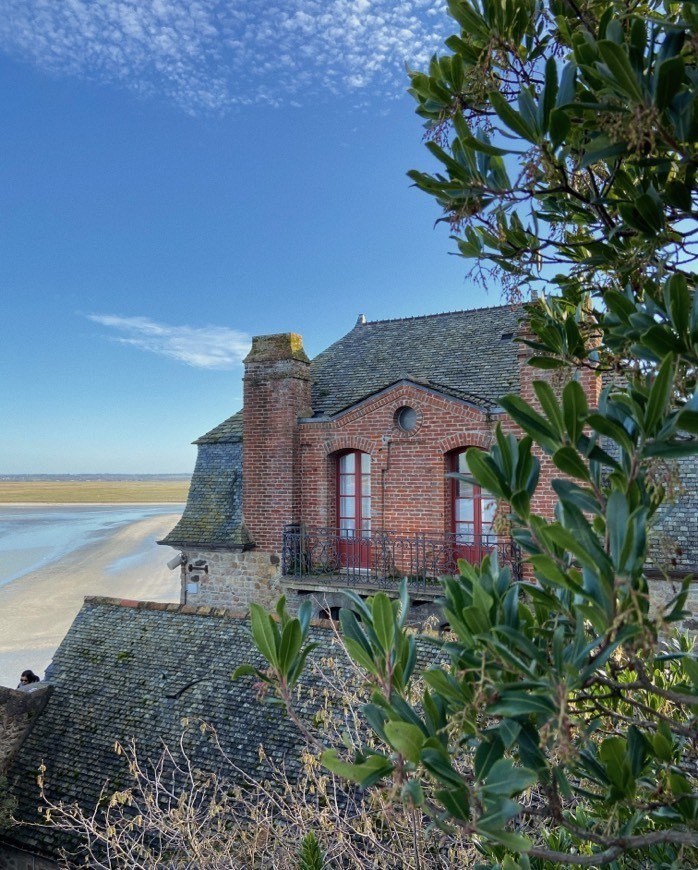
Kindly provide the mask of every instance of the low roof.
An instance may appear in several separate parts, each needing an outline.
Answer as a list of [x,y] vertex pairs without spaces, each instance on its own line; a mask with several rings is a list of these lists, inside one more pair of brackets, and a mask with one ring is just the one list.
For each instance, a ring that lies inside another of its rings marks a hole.
[[[250,623],[227,610],[88,597],[55,656],[45,678],[54,686],[54,693],[9,774],[20,802],[20,817],[37,822],[37,771],[43,761],[50,795],[68,802],[77,801],[85,808],[96,806],[101,786],[109,778],[114,789],[126,787],[125,760],[114,752],[114,742],[136,737],[142,757],[157,757],[164,742],[175,748],[182,733],[182,719],[202,720],[214,726],[220,741],[234,763],[251,775],[269,775],[259,755],[260,744],[274,763],[285,763],[292,771],[302,744],[297,730],[278,708],[260,703],[251,677],[232,682],[229,675],[242,663],[264,666],[251,640]],[[62,835],[48,827],[14,827],[0,836],[14,845],[53,856],[64,843]],[[209,736],[193,728],[191,756],[198,769],[221,771],[221,757]],[[331,656],[338,662],[343,657],[331,629],[313,625],[311,635],[319,645],[310,660]],[[308,679],[321,680],[310,669]]]

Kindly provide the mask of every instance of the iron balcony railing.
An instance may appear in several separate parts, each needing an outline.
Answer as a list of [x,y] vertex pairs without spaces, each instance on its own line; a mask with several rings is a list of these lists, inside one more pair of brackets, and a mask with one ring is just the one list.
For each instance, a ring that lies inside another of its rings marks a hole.
[[458,571],[457,561],[461,558],[472,563],[480,562],[484,556],[496,551],[499,565],[509,565],[516,580],[521,578],[521,563],[519,547],[511,538],[491,533],[464,538],[453,534],[434,535],[428,534],[402,535],[385,531],[350,535],[335,528],[308,527],[295,524],[286,526],[283,538],[282,563],[283,574],[288,577],[336,580],[350,586],[370,585],[393,589],[406,577],[410,587],[425,590],[436,587],[440,577],[457,575]]

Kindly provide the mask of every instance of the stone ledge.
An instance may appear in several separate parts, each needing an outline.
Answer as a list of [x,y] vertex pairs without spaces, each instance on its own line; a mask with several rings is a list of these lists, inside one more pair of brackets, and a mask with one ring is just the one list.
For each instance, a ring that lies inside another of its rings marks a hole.
[[140,600],[122,599],[104,596],[85,596],[84,604],[90,606],[109,606],[152,611],[159,611],[192,615],[223,618],[245,619],[248,613],[238,610],[207,605],[198,606],[190,604],[155,602]]

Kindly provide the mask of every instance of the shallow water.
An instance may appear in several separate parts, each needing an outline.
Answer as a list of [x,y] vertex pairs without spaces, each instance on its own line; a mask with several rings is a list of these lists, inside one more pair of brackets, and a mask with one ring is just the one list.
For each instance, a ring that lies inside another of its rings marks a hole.
[[[43,506],[0,506],[0,587],[28,573],[39,569],[92,542],[117,528],[149,517],[181,511],[184,505],[168,504],[164,505],[69,505]],[[118,570],[123,566],[115,563],[109,570]]]

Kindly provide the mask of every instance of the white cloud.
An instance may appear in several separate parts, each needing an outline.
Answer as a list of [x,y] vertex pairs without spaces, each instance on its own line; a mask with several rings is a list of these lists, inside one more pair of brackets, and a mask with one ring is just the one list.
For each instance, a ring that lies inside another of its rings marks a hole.
[[211,369],[229,369],[240,364],[248,352],[251,344],[251,337],[245,333],[224,327],[210,326],[203,327],[177,326],[156,322],[145,317],[125,317],[114,315],[87,314],[88,319],[119,332],[112,340],[179,361],[193,367]]
[[224,111],[232,106],[255,103],[282,104],[293,98],[302,102],[323,92],[336,95],[369,90],[381,99],[394,97],[406,90],[405,61],[414,67],[424,66],[453,26],[446,17],[444,0],[177,0],[0,0],[0,49],[56,75],[71,75],[122,86],[145,96],[162,95],[190,113],[206,110]]

